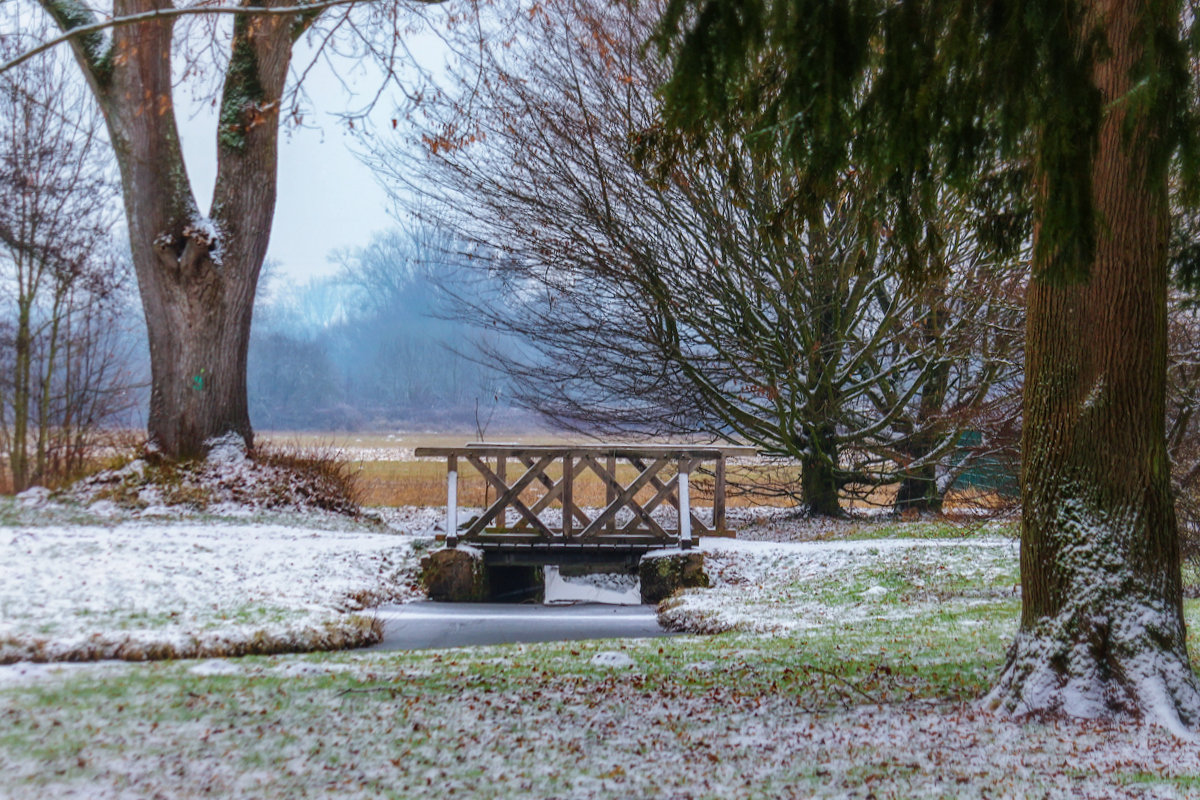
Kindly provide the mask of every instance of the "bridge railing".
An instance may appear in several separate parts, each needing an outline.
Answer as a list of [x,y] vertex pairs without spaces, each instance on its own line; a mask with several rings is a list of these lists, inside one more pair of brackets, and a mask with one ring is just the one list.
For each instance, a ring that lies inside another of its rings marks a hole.
[[[690,549],[696,535],[726,532],[725,480],[726,458],[756,455],[753,447],[669,445],[530,445],[481,443],[455,447],[422,447],[414,450],[417,457],[445,457],[447,466],[446,546],[453,547],[460,541],[484,545],[511,545],[640,546],[674,546]],[[497,497],[460,532],[458,520],[458,475],[463,464],[477,471]],[[693,513],[689,476],[704,463],[713,463],[713,499],[711,527]],[[599,478],[605,490],[606,505],[596,514],[576,503],[576,482],[589,472]],[[666,527],[653,513],[664,504],[675,507],[676,528]],[[561,507],[561,522],[552,525],[541,517],[555,502]],[[632,465],[636,476],[626,484],[617,477],[621,463]],[[517,512],[516,525],[508,525],[508,509]],[[559,467],[557,479],[549,473],[555,465]]]

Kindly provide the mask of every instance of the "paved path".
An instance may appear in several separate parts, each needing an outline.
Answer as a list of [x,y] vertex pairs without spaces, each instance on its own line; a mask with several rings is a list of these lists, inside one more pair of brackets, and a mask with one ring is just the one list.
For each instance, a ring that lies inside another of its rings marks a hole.
[[517,642],[531,642],[607,638],[638,638],[669,635],[658,623],[653,606],[623,606],[592,604],[557,606],[512,604],[437,603],[428,600],[408,604],[383,606],[376,611],[384,623],[384,639],[372,649],[415,649],[442,648]]

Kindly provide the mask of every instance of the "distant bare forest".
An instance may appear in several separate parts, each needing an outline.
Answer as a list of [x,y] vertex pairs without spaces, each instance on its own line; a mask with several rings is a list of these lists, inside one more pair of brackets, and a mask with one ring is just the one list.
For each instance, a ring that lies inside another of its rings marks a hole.
[[447,262],[448,248],[432,234],[397,230],[378,234],[368,244],[330,255],[339,268],[335,274],[295,285],[268,273],[255,312],[249,359],[249,397],[251,417],[256,428],[278,430],[351,430],[428,425],[471,429],[525,418],[510,407],[501,377],[474,358],[482,338],[489,347],[506,346],[502,338],[452,319],[457,298],[477,284],[477,274],[461,281],[458,266]]

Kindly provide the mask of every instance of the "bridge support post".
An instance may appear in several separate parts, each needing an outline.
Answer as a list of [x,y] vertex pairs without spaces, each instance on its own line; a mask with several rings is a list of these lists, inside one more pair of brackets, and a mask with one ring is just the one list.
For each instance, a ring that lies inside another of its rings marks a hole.
[[454,548],[457,543],[457,476],[457,457],[451,454],[447,461],[447,495],[446,518],[446,534],[445,543],[447,548]]
[[704,569],[704,557],[702,552],[695,550],[668,552],[659,551],[643,556],[639,564],[639,575],[642,603],[657,604],[682,589],[693,588],[707,588],[710,584],[709,578]]
[[465,546],[460,548],[435,550],[421,560],[421,581],[430,599],[445,602],[484,602],[489,599],[491,591],[488,572],[483,555],[479,550]]
[[691,465],[690,461],[682,460],[679,462],[678,481],[678,519],[679,541],[681,549],[690,550],[693,544],[692,538],[690,501],[689,492],[689,474]]

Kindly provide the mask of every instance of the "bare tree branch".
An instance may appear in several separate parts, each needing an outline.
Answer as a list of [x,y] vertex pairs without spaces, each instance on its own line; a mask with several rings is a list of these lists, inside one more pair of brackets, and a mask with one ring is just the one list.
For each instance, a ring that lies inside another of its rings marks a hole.
[[[89,24],[75,26],[58,36],[36,46],[7,61],[0,64],[0,73],[7,71],[50,49],[78,37],[102,32],[116,27],[154,20],[199,15],[240,15],[271,16],[308,14],[339,6],[348,6],[372,0],[316,0],[312,2],[278,7],[202,5],[174,8],[162,8],[136,14],[115,17]],[[408,0],[421,5],[437,5],[445,0]]]

